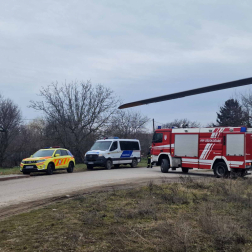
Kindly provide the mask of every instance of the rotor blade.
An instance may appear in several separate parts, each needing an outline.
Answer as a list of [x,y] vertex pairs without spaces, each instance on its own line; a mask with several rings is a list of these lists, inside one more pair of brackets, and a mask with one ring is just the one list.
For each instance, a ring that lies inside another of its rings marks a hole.
[[245,78],[247,79],[243,79],[224,83],[220,84],[213,85],[195,89],[180,92],[166,95],[147,99],[129,103],[124,104],[119,107],[119,109],[121,109],[133,107],[152,103],[158,102],[175,99],[194,95],[221,90],[235,87],[247,85],[252,84],[252,78]]

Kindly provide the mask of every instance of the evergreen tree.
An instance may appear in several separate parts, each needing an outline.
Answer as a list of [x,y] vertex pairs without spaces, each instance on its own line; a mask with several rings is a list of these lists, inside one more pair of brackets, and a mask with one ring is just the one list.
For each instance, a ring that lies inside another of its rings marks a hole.
[[234,127],[241,126],[246,124],[245,119],[245,113],[242,108],[242,107],[236,99],[230,99],[226,101],[223,107],[220,107],[220,109],[219,114],[217,111],[217,120],[218,126],[230,126]]

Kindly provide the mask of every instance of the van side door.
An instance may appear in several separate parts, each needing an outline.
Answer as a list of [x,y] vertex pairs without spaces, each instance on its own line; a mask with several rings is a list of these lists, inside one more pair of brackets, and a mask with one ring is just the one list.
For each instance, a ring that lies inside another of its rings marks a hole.
[[121,153],[119,149],[118,141],[114,141],[111,146],[109,150],[109,151],[108,155],[111,157],[113,164],[119,164],[120,157]]

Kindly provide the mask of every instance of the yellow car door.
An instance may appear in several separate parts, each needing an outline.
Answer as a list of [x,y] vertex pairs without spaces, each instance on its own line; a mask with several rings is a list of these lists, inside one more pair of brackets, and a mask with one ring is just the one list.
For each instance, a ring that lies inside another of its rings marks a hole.
[[54,159],[55,169],[59,169],[62,168],[62,161],[61,150],[56,150],[55,154],[54,155]]
[[68,150],[61,150],[61,155],[62,159],[61,164],[62,165],[61,168],[68,168],[69,160],[70,162],[70,157],[67,151]]

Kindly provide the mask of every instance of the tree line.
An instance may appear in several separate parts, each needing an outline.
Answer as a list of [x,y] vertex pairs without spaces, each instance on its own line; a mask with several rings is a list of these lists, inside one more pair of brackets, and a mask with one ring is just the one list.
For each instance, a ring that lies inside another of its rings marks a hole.
[[89,150],[95,140],[111,136],[116,136],[120,138],[136,138],[140,140],[144,152],[147,152],[151,140],[151,135],[146,128],[146,124],[150,119],[140,113],[129,110],[125,111],[117,111],[121,101],[114,95],[112,90],[102,85],[93,85],[89,82],[79,82],[66,83],[62,85],[55,83],[41,89],[39,94],[40,100],[32,100],[29,107],[34,109],[43,113],[43,118],[37,118],[28,123],[23,123],[20,108],[10,99],[0,96],[0,126],[4,129],[0,134],[0,167],[9,167],[18,165],[23,158],[28,157],[39,149],[52,146],[59,146],[70,150],[75,157],[77,163],[83,162],[85,152]]
[[[28,123],[24,123],[20,109],[11,99],[3,97],[0,93],[0,167],[8,167],[17,166],[23,158],[28,157],[39,149],[52,146],[59,146],[70,150],[75,157],[77,163],[83,163],[85,152],[89,150],[95,140],[111,136],[116,136],[120,138],[132,138],[140,140],[143,154],[147,153],[150,145],[153,133],[145,127],[150,119],[139,112],[134,112],[130,110],[117,110],[120,102],[112,90],[102,85],[93,85],[89,82],[76,82],[60,85],[56,82],[41,89],[39,95],[40,99],[31,101],[29,107],[34,109],[43,113],[43,117],[32,120]],[[198,127],[207,126],[211,127],[224,126],[244,126],[251,127],[252,123],[252,94],[248,92],[236,98],[231,98],[227,100],[217,113],[216,122],[206,125],[202,125],[198,122],[187,119],[176,119],[162,125],[162,128],[181,127]]]

